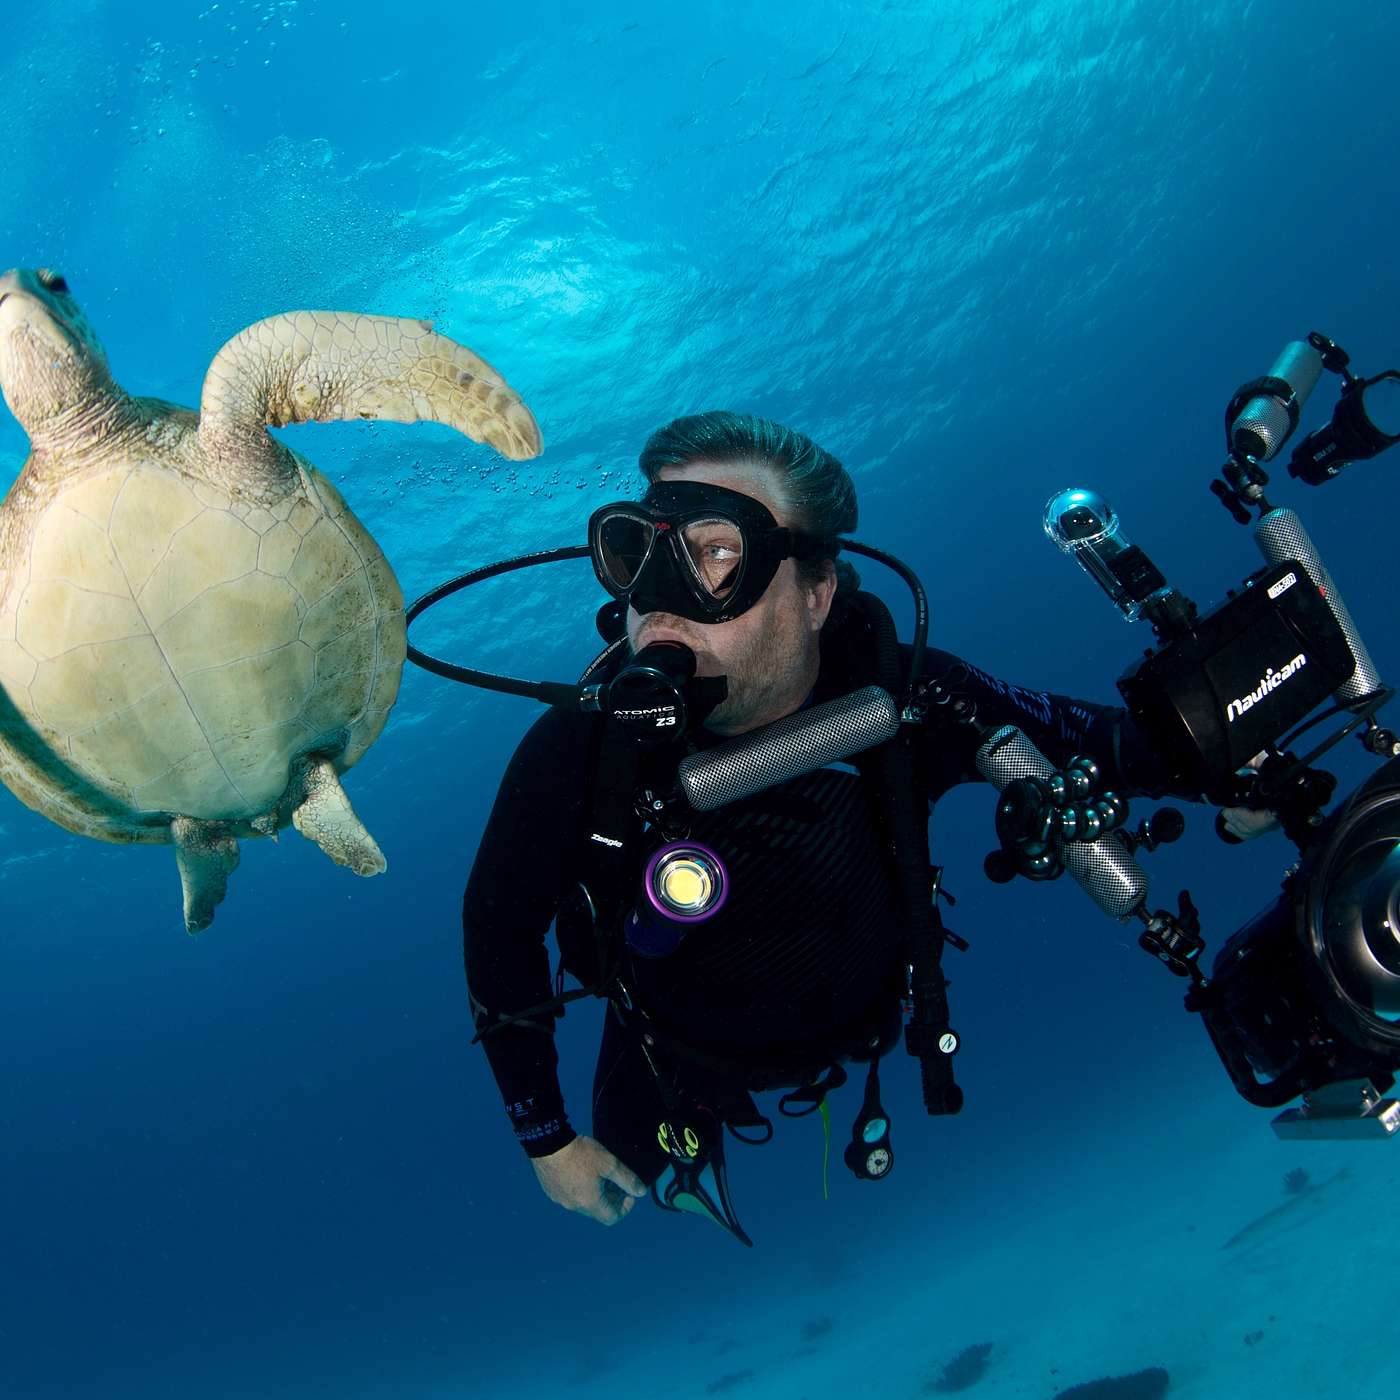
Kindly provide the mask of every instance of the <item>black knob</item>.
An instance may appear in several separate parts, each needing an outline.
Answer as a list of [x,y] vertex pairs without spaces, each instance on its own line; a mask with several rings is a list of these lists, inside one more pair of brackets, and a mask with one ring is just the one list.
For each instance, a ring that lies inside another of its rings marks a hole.
[[989,853],[984,860],[984,873],[991,882],[1004,884],[1011,882],[1017,873],[1014,863],[1001,849]]
[[1369,731],[1365,736],[1366,747],[1373,753],[1380,757],[1394,757],[1400,755],[1400,745],[1394,732],[1388,729],[1378,727]]

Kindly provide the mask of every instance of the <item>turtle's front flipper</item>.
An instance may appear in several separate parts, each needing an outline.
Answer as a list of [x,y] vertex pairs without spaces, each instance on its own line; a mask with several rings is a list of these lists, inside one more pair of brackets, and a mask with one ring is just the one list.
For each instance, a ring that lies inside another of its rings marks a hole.
[[237,843],[224,823],[181,816],[172,820],[171,829],[184,897],[184,917],[187,931],[192,934],[206,929],[213,920],[215,908],[225,897],[228,876],[238,864],[240,858]]
[[318,420],[386,419],[403,422],[429,420],[447,424],[512,459],[534,458],[542,449],[538,426],[519,396],[491,366],[468,349],[433,331],[430,323],[418,320],[334,312],[296,311],[255,322],[223,346],[209,366],[201,395],[200,440],[217,458],[228,451],[255,458],[267,452],[264,426]]
[[356,816],[330,760],[306,759],[293,777],[294,789],[299,780],[302,796],[292,813],[293,824],[302,835],[314,841],[332,860],[362,876],[371,876],[385,871],[387,863],[378,845]]

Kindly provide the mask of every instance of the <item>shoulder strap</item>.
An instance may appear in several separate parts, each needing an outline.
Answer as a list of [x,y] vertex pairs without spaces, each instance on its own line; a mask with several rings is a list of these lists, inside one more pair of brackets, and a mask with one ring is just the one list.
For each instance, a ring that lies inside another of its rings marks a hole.
[[[894,739],[856,758],[857,766],[872,788],[874,817],[887,839],[906,943],[906,958],[911,971],[912,1018],[906,1028],[906,1050],[920,1061],[924,1107],[933,1115],[958,1113],[964,1096],[954,1080],[952,1058],[960,1042],[951,1028],[941,956],[947,935],[937,905],[937,890],[928,846],[928,813],[916,787],[916,724],[906,723]],[[873,635],[876,682],[897,696],[903,691],[897,635],[887,607],[875,596],[859,592],[852,602],[864,614]]]
[[[641,824],[636,812],[639,759],[638,745],[617,726],[605,721],[593,771],[592,786],[594,797],[587,830],[587,846],[583,862],[585,886],[593,906],[595,925],[600,931],[621,917],[627,896],[627,881],[631,870],[628,851]],[[607,962],[599,961],[606,974]]]
[[[609,996],[618,972],[621,954],[619,935],[632,891],[630,882],[634,866],[634,845],[641,826],[636,807],[641,755],[636,742],[612,722],[601,718],[588,760],[588,790],[591,795],[579,868],[593,933],[593,984],[565,996]],[[613,673],[622,659],[617,639],[589,668],[588,676]]]
[[523,1024],[552,1034],[554,1021],[568,1004],[581,998],[608,996],[618,971],[620,951],[616,941],[624,911],[630,869],[628,851],[639,822],[634,807],[638,767],[637,745],[606,722],[590,756],[594,800],[587,827],[587,849],[582,853],[583,887],[593,928],[596,982],[566,992],[562,990],[563,968],[561,964],[554,997],[512,1014],[499,1016],[478,1029],[472,1043],[504,1026]]

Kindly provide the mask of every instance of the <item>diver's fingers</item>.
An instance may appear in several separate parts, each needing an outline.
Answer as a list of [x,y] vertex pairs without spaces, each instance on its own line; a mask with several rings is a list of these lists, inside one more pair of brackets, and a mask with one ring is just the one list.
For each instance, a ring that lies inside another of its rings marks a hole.
[[543,1190],[556,1204],[605,1224],[616,1224],[647,1191],[645,1184],[600,1143],[590,1137],[578,1136],[555,1152],[531,1161]]
[[604,1179],[600,1181],[600,1198],[603,1204],[600,1210],[589,1212],[593,1218],[606,1225],[613,1225],[622,1220],[636,1206],[636,1198],[624,1192],[612,1180]]
[[606,1181],[599,1179],[595,1183],[595,1191],[583,1193],[560,1202],[566,1209],[585,1216],[604,1225],[616,1224],[625,1212],[623,1205],[632,1205],[632,1200]]
[[598,1183],[599,1208],[590,1212],[592,1217],[608,1225],[613,1224],[620,1220],[625,1212],[624,1207],[631,1199],[609,1180],[601,1177]]
[[1278,829],[1281,824],[1276,813],[1269,810],[1236,807],[1223,809],[1221,813],[1221,823],[1226,830],[1239,841],[1246,841]]
[[605,1179],[613,1183],[630,1198],[640,1199],[648,1194],[648,1189],[645,1183],[623,1163],[614,1157],[609,1168],[603,1174]]

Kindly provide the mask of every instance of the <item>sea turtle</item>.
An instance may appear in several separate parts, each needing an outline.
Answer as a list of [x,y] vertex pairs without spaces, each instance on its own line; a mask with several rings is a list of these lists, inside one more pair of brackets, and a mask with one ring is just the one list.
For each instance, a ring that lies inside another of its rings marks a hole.
[[70,831],[112,842],[174,843],[189,931],[207,927],[238,859],[238,838],[273,834],[290,821],[337,862],[365,876],[386,868],[379,847],[354,814],[338,779],[380,734],[397,693],[405,651],[402,593],[387,560],[329,481],[264,429],[307,420],[382,419],[447,423],[514,460],[535,456],[541,447],[537,426],[518,396],[486,362],[419,320],[300,310],[255,322],[225,344],[206,371],[199,411],[128,395],[113,381],[105,354],[60,275],[41,268],[0,275],[0,389],[30,439],[31,454],[0,508],[0,779],[25,803]]

